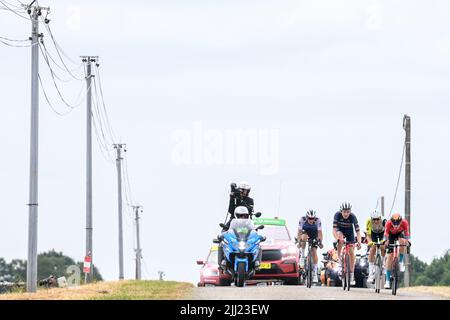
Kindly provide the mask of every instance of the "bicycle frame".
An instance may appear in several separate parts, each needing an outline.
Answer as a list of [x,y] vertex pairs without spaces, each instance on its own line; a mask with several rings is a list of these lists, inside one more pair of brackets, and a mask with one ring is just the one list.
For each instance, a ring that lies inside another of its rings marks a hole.
[[381,246],[382,246],[384,242],[380,242],[378,238],[376,243],[372,242],[371,243],[370,245],[375,245],[376,247],[375,260],[374,267],[376,268],[375,271],[375,291],[376,293],[380,293],[382,283],[383,267],[383,258],[381,252]]
[[388,246],[389,248],[393,248],[393,253],[392,251],[393,256],[392,261],[391,280],[392,294],[395,296],[398,288],[399,274],[399,258],[398,260],[399,252],[399,247],[408,247],[408,245],[406,245],[400,244],[398,239],[397,239],[394,244],[389,244]]
[[342,276],[343,280],[342,282],[343,286],[343,290],[347,290],[348,292],[350,289],[350,283],[351,279],[350,274],[351,274],[350,265],[350,248],[352,248],[355,246],[354,243],[347,243],[344,239],[344,245],[342,249],[344,251],[342,255],[342,263],[343,261],[342,270]]

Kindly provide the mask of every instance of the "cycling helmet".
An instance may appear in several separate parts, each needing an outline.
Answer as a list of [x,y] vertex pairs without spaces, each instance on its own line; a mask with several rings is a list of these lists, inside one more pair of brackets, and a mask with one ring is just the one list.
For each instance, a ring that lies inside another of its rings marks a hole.
[[402,217],[400,213],[394,213],[391,217],[391,219],[390,219],[394,226],[395,225],[400,225],[401,221],[402,221]]
[[374,219],[381,219],[382,216],[380,212],[376,210],[371,213],[371,217],[372,221]]
[[348,203],[346,202],[342,204],[340,208],[341,211],[347,210],[351,210],[352,208],[352,207],[351,203]]
[[237,219],[248,219],[249,217],[249,212],[247,208],[248,207],[243,206],[239,206],[235,209],[234,214]]
[[314,210],[310,210],[308,211],[307,212],[306,217],[309,218],[316,218],[316,212]]

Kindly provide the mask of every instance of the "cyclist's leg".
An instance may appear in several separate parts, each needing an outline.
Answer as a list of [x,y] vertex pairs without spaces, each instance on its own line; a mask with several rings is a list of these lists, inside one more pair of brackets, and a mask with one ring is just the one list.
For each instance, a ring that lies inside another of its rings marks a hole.
[[[350,260],[350,268],[352,274],[354,272],[355,264],[355,250],[353,246],[349,248]],[[354,244],[355,242],[355,237],[353,233],[354,232],[349,233],[344,235],[346,239],[347,244]]]
[[[314,280],[317,280],[318,269],[318,261],[317,248],[315,247],[312,248],[313,264],[313,274]],[[317,282],[319,281],[315,281]]]
[[[337,244],[337,252],[339,260],[340,262],[342,259],[343,247],[343,243],[340,241],[338,241]],[[344,236],[342,232],[340,231],[337,232],[339,239],[344,239]]]
[[[403,263],[404,255],[406,251],[407,250],[405,246],[401,246],[399,250],[399,262],[402,263]],[[407,245],[408,243],[408,241],[402,236],[404,235],[400,235],[399,238],[399,243],[402,245]]]
[[303,233],[301,236],[300,241],[301,239],[300,246],[301,252],[303,253],[303,257],[304,256],[306,245],[307,242],[309,238],[307,233]]

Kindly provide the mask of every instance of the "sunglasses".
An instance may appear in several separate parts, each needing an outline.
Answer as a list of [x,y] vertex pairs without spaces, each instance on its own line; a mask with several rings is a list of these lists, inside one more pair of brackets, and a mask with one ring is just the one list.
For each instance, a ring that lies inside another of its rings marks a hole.
[[313,217],[307,217],[308,220],[315,220],[315,218]]
[[382,219],[378,218],[376,218],[371,220],[375,221],[380,221]]

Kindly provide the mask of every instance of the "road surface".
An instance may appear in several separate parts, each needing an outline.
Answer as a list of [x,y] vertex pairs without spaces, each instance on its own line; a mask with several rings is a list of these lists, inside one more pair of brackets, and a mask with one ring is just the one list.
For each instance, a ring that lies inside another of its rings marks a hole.
[[397,291],[397,296],[393,296],[390,290],[384,290],[379,294],[375,294],[374,289],[352,288],[349,292],[345,291],[340,287],[313,287],[309,289],[304,286],[285,286],[278,285],[274,286],[248,286],[243,288],[231,287],[217,287],[195,288],[190,299],[197,300],[234,300],[238,299],[242,300],[369,300],[373,299],[382,300],[428,300],[445,299],[440,296],[417,292],[405,291],[401,289]]

